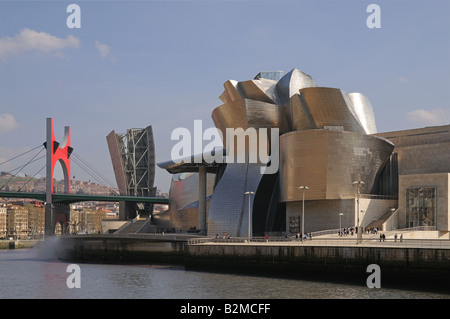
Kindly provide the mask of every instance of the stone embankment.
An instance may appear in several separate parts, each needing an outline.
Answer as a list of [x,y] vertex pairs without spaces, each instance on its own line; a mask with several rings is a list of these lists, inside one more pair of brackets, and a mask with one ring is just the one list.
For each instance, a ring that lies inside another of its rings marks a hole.
[[367,270],[369,265],[375,264],[380,267],[383,283],[408,283],[424,285],[450,287],[450,246],[448,240],[418,247],[414,241],[392,242],[380,242],[376,241],[358,244],[353,240],[348,242],[326,241],[322,243],[316,240],[301,242],[284,241],[274,242],[247,242],[243,240],[239,242],[191,240],[196,236],[126,235],[81,235],[61,238],[58,247],[58,258],[74,262],[137,263],[170,264],[184,265],[186,269],[273,275],[280,277],[295,277],[307,279],[356,281],[364,284],[369,274]]

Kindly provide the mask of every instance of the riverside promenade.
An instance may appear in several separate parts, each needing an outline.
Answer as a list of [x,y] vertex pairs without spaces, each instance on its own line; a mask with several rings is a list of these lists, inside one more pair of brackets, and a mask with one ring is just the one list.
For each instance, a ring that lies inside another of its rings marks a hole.
[[418,239],[416,234],[413,238],[395,239],[389,234],[385,240],[380,240],[378,235],[364,235],[362,242],[358,243],[356,235],[343,237],[332,235],[314,237],[303,241],[285,237],[253,238],[249,241],[245,238],[208,238],[200,236],[183,234],[150,234],[116,235],[78,235],[59,238],[56,251],[59,259],[74,262],[137,263],[182,265],[188,270],[197,270],[257,275],[329,281],[340,281],[366,285],[367,278],[370,274],[367,270],[369,265],[379,265],[383,285],[403,286],[409,285],[433,289],[437,288],[450,291],[450,240],[435,238]]

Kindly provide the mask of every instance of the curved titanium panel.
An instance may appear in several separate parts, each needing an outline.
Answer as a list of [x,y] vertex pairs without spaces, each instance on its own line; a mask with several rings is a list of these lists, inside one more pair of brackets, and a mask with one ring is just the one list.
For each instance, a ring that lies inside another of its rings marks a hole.
[[317,87],[316,82],[312,78],[312,77],[305,73],[295,68],[284,75],[278,82],[276,86],[277,90],[278,98],[280,102],[279,103],[284,105],[289,103],[290,98],[295,94],[298,94],[300,89],[311,87]]
[[[256,192],[260,181],[263,175],[260,172],[259,166],[255,164],[236,163],[234,164],[228,164],[226,169],[215,189],[210,203],[208,219],[208,236],[222,235],[225,232],[230,234],[234,237],[239,236],[248,236],[248,196],[243,193],[250,191]],[[251,195],[251,210],[253,206],[254,195]]]
[[289,125],[288,121],[287,108],[283,106],[279,106],[275,104],[267,103],[253,100],[245,99],[246,113],[248,121],[248,127],[261,128],[279,128],[280,132],[284,133],[289,131]]
[[[154,222],[161,228],[167,228],[188,229],[194,226],[198,226],[198,188],[199,190],[198,181],[199,183],[198,173],[183,173],[179,174],[174,174],[172,178],[169,194],[169,210],[161,213],[154,214]],[[214,187],[215,179],[215,174],[207,174],[207,196],[211,195]]]
[[244,98],[268,103],[272,103],[276,104],[279,102],[278,99],[276,87],[277,82],[272,80],[262,78],[257,80],[252,80],[240,82],[238,84],[238,90],[241,94],[241,97]]
[[301,130],[315,128],[320,129],[329,126],[342,126],[344,131],[357,132],[367,134],[354,114],[353,107],[348,105],[345,97],[340,89],[321,87],[312,87],[299,90],[301,95],[292,97],[290,107],[291,121],[293,130]]
[[351,132],[326,130],[309,130],[286,133],[280,137],[280,176],[281,202],[297,201],[302,199],[302,194],[298,187],[304,184],[310,188],[305,194],[305,198],[309,200],[324,199],[339,199],[355,193],[353,182],[361,179],[365,184],[361,188],[361,193],[371,194],[377,175],[391,155],[394,145],[387,140],[373,136]]
[[223,103],[229,103],[242,99],[237,89],[238,82],[234,80],[229,80],[224,83],[224,87],[225,89],[223,93],[219,98],[221,99]]
[[368,98],[364,95],[360,93],[348,93],[348,97],[351,102],[356,115],[367,134],[376,134],[377,132],[375,117],[372,106]]
[[[234,148],[227,144],[227,129],[237,129],[242,128],[244,133],[249,128],[254,128],[255,135],[258,142],[250,147],[247,141],[244,146],[245,156],[252,154],[252,158],[261,159],[259,155],[259,146],[264,145],[270,145],[270,128],[279,128],[279,132],[284,133],[289,131],[289,127],[287,115],[287,108],[285,107],[259,101],[245,99],[243,100],[225,104],[214,109],[212,113],[213,120],[216,126],[222,133],[222,140],[224,147],[227,151],[227,155],[229,155],[228,162],[238,162],[236,155],[240,150],[236,138],[234,142]],[[259,141],[259,135],[257,129],[267,127],[267,141],[262,145]]]
[[248,126],[245,103],[244,100],[239,100],[233,102],[227,103],[215,108],[212,112],[212,118],[214,123],[217,128],[221,130],[221,131],[224,136],[227,128],[237,128],[239,127],[245,130]]

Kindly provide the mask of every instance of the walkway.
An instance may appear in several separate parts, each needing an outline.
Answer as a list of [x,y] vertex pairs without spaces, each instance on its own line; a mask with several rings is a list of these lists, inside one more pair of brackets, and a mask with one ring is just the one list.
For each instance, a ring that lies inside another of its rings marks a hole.
[[189,239],[188,244],[219,245],[240,245],[295,246],[301,245],[308,246],[336,246],[359,247],[380,247],[403,248],[420,248],[443,249],[450,249],[450,239],[440,239],[436,238],[430,239],[415,239],[407,238],[402,240],[393,238],[394,234],[389,234],[385,240],[380,241],[379,234],[363,235],[363,239],[361,243],[357,243],[357,235],[351,235],[343,237],[336,235],[327,235],[315,237],[302,241],[291,237],[287,239],[282,237],[269,237],[267,240],[262,237],[252,238],[249,243],[247,238],[235,238],[227,239],[203,238]]

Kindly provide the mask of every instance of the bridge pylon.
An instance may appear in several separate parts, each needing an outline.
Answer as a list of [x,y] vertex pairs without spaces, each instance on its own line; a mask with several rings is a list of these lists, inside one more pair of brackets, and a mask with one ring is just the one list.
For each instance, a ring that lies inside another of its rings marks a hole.
[[46,194],[45,217],[45,236],[53,236],[55,233],[55,226],[57,222],[61,224],[63,230],[65,225],[69,221],[70,213],[69,205],[62,205],[60,204],[55,207],[52,200],[53,190],[53,177],[55,165],[58,163],[61,165],[64,177],[64,194],[70,194],[70,156],[73,150],[73,149],[70,145],[70,126],[65,126],[63,139],[62,143],[57,142],[55,138],[52,118],[46,118],[46,141],[45,145],[47,153],[46,154]]

